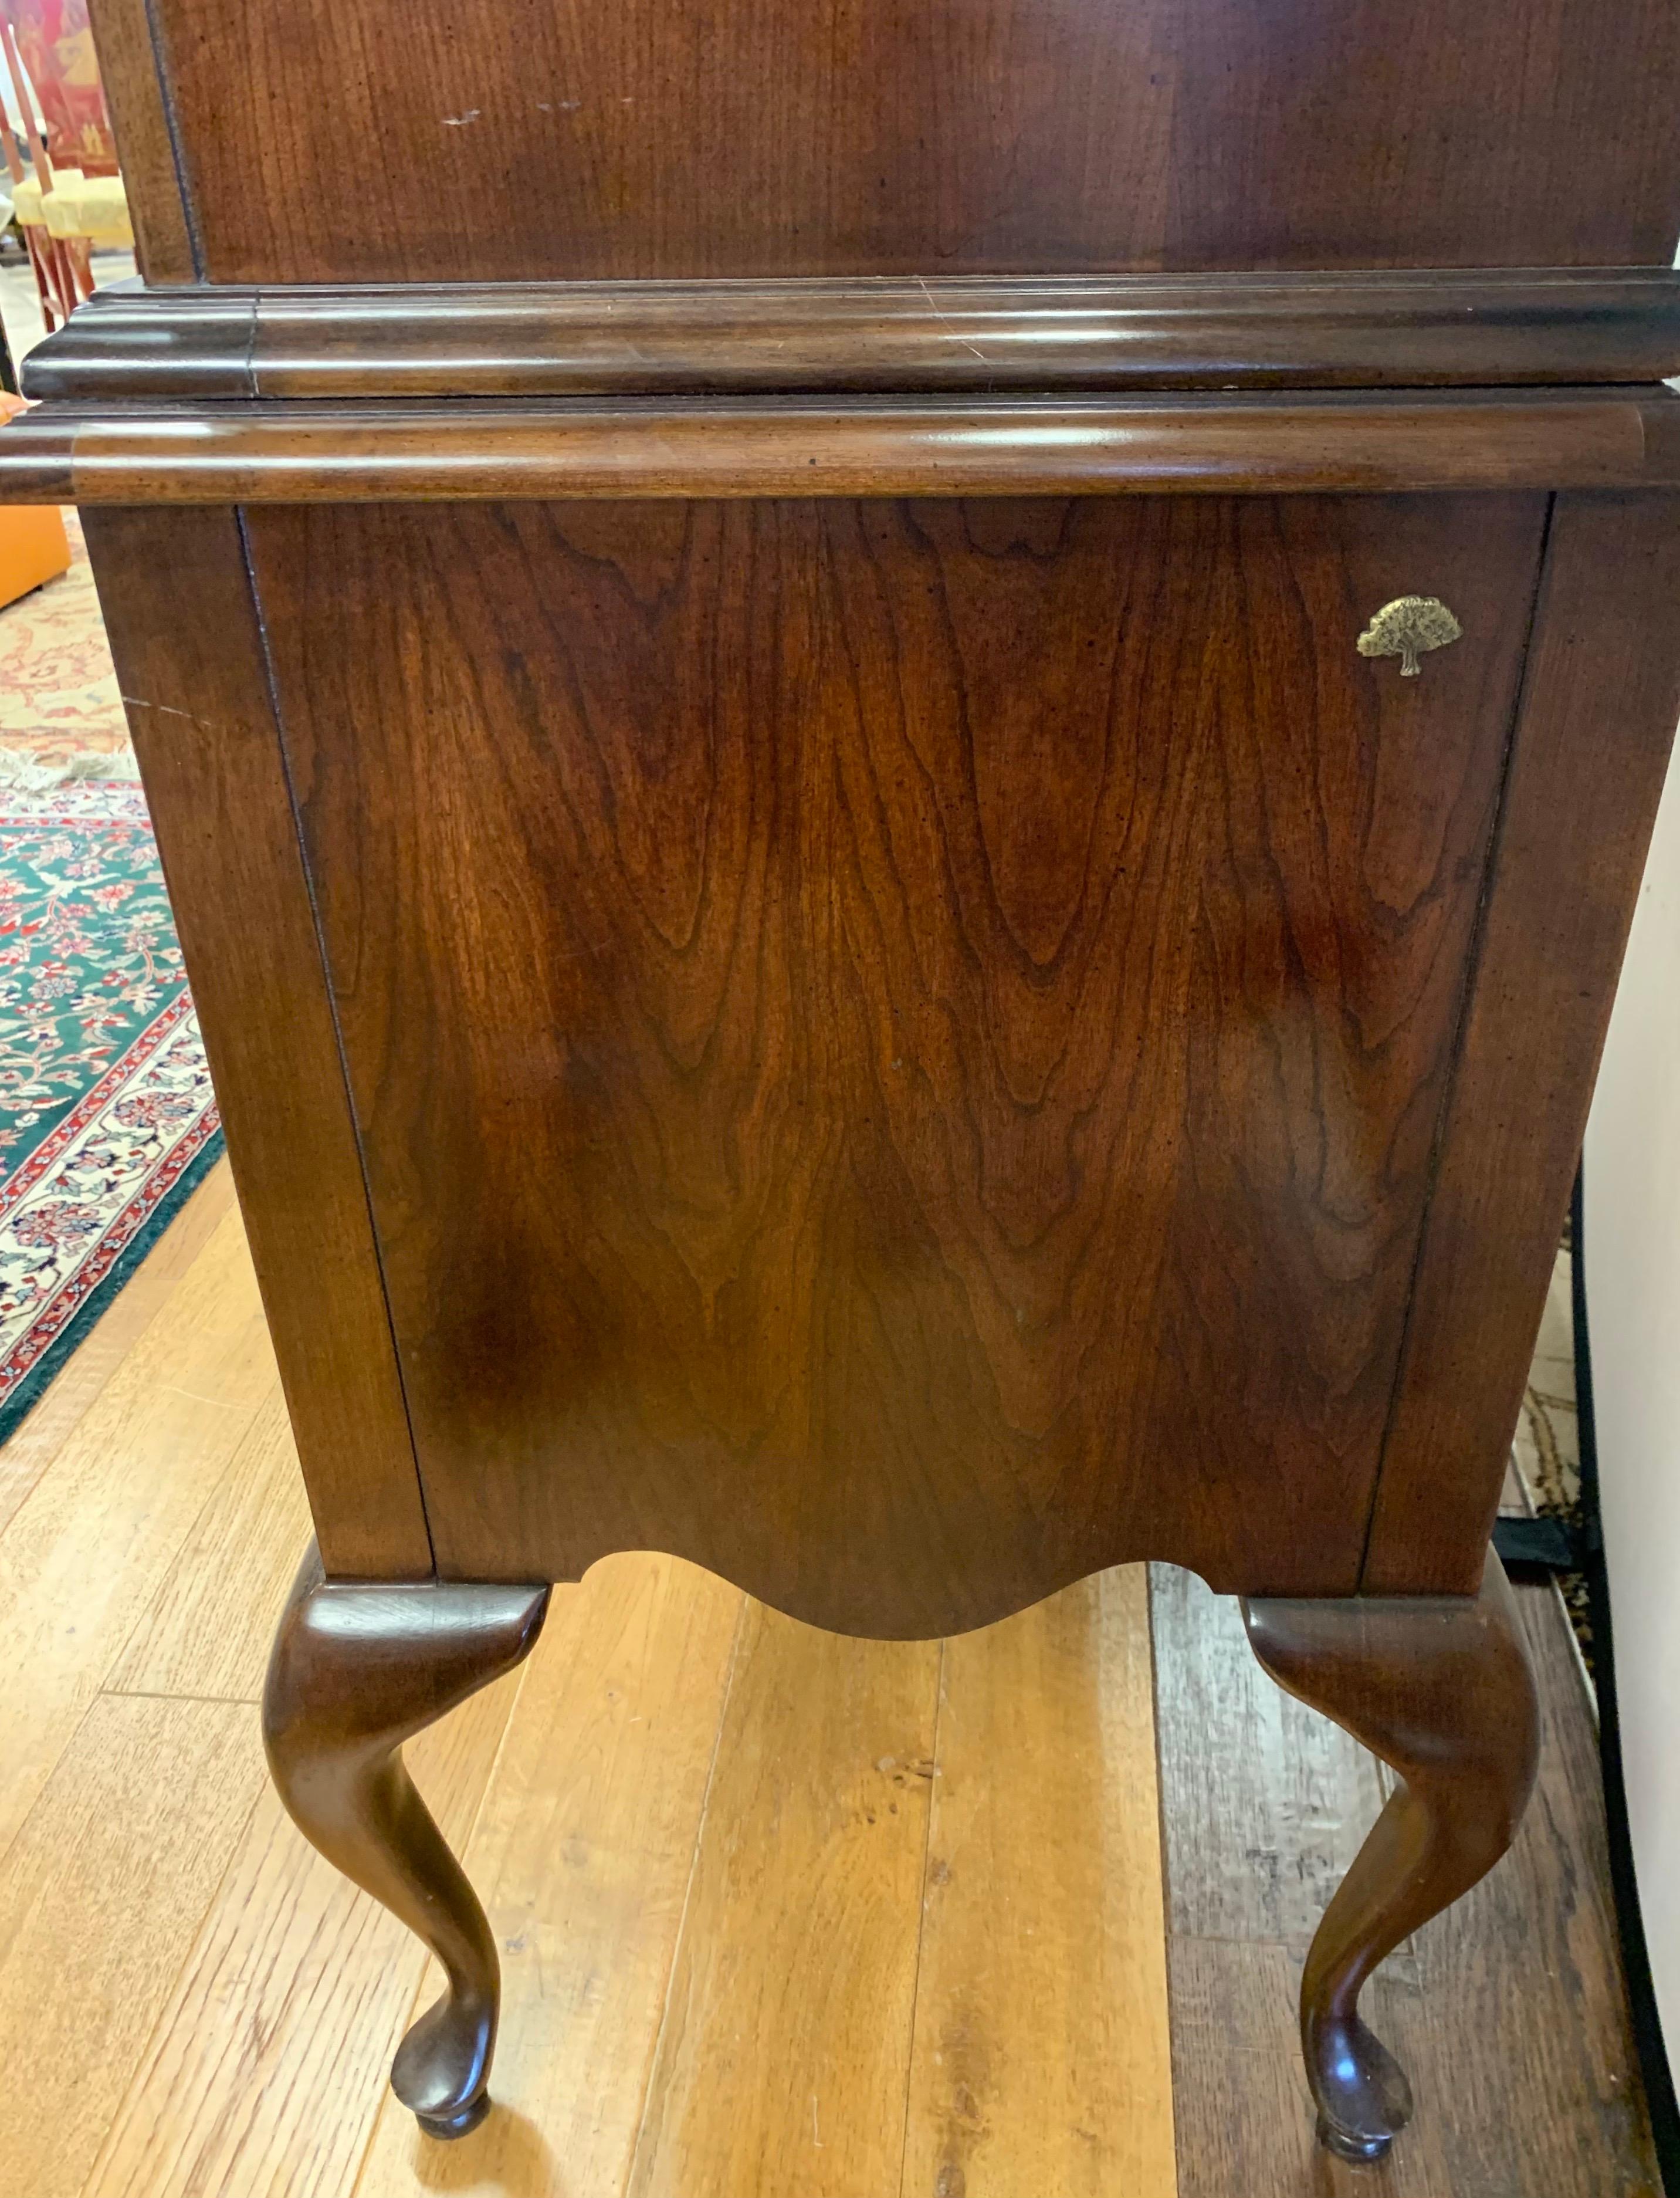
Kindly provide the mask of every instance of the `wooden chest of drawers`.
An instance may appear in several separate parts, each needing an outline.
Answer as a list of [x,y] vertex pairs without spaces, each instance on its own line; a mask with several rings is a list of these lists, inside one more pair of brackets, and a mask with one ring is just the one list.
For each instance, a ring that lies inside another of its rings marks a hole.
[[1586,0],[1415,8],[981,0],[523,7],[107,0],[98,13],[147,280],[99,296],[30,363],[39,407],[0,447],[0,494],[81,503],[199,1004],[319,1534],[276,1647],[267,1714],[276,1775],[305,1831],[427,1938],[451,1985],[398,2059],[398,2090],[442,2135],[484,2113],[497,1974],[484,1918],[400,1770],[400,1742],[528,1648],[553,1584],[627,1546],[675,1550],[817,1625],[886,1637],[960,1631],[1123,1559],[1170,1559],[1244,1596],[1261,1660],[1393,1762],[1403,1782],[1326,1921],[1304,1985],[1304,2038],[1327,2142],[1373,2157],[1410,2111],[1404,2080],[1354,2008],[1369,1967],[1503,1852],[1532,1776],[1533,1692],[1487,1538],[1680,694],[1680,295],[1666,265],[1679,224],[1680,15],[1648,0],[1606,40]]

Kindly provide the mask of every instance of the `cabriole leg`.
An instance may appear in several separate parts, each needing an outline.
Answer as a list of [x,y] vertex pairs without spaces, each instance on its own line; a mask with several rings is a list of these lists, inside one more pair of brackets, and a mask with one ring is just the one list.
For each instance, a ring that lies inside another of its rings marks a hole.
[[1357,1995],[1370,1971],[1408,1935],[1473,1887],[1509,1848],[1533,1785],[1538,1747],[1538,1702],[1520,1619],[1501,1566],[1490,1550],[1479,1594],[1473,1599],[1245,1600],[1242,1611],[1258,1660],[1289,1692],[1333,1718],[1392,1766],[1402,1779],[1323,1916],[1305,1964],[1300,2008],[1304,2052],[1323,2143],[1344,2159],[1380,2158],[1413,2111],[1406,2075],[1357,2015]]
[[393,1912],[426,1944],[446,1972],[446,1993],[409,2030],[392,2063],[392,2087],[433,2137],[462,2136],[484,2118],[499,2002],[499,1965],[489,1926],[474,1893],[407,1775],[400,1753],[404,1742],[521,1660],[533,1645],[546,1612],[549,1588],[441,1582],[377,1584],[327,1582],[313,1544],[298,1574],[273,1647],[264,1701],[264,1736],[275,1783],[294,1821],[323,1856]]

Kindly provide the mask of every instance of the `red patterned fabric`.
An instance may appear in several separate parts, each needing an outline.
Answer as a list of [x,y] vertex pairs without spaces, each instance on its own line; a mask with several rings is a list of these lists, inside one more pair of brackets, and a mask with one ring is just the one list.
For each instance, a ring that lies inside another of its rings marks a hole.
[[116,173],[118,167],[114,140],[100,80],[86,0],[3,0],[39,109],[48,125],[48,152],[54,165],[78,167],[88,174]]

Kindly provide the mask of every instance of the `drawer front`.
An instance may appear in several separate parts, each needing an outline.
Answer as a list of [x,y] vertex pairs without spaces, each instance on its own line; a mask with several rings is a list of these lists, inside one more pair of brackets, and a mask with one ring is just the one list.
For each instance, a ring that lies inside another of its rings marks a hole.
[[[1543,497],[276,507],[248,514],[253,555],[346,1054],[434,1547],[446,1573],[573,1578],[607,1550],[656,1545],[700,1561],[797,1614],[847,1631],[931,1634],[980,1622],[1106,1562],[1158,1555],[1246,1590],[1349,1592],[1358,1576],[1500,793],[1545,523]],[[1376,613],[1407,595],[1440,599],[1462,633],[1419,660],[1359,652]]]

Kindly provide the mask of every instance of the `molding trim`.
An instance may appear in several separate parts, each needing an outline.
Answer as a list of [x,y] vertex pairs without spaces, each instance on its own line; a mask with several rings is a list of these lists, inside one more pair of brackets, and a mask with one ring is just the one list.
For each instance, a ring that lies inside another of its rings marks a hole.
[[1406,491],[1475,489],[1596,489],[1680,485],[1680,398],[1658,388],[1142,397],[1128,400],[814,399],[430,404],[241,403],[83,412],[52,403],[17,418],[0,436],[0,500],[138,504],[387,501],[404,498],[722,497],[1198,492]]
[[1050,278],[573,283],[295,288],[113,287],[102,291],[28,361],[27,393],[81,402],[215,396],[304,399],[779,392],[1475,387],[1657,381],[1680,372],[1680,274],[1668,268]]

